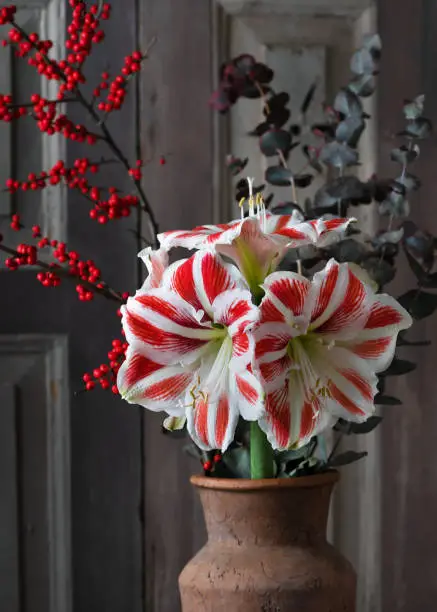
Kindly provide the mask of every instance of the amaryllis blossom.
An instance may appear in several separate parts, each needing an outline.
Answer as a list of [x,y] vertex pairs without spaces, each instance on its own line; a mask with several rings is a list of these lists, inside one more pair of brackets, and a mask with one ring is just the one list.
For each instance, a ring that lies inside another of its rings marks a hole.
[[150,246],[139,252],[138,256],[145,264],[148,271],[148,275],[143,285],[142,290],[160,287],[164,273],[169,264],[168,252],[164,249],[153,250]]
[[247,420],[258,420],[263,407],[262,387],[250,369],[254,354],[254,341],[250,332],[259,315],[259,309],[252,304],[250,292],[235,266],[223,262],[219,256],[207,251],[199,251],[195,255],[168,268],[164,274],[158,288],[142,288],[122,307],[123,326],[129,346],[125,361],[120,369],[117,382],[120,393],[125,400],[156,411],[166,411],[170,416],[180,417],[186,414],[189,433],[199,447],[206,449],[217,448],[225,450],[234,437],[234,431],[240,415]]
[[264,283],[265,296],[260,306],[260,321],[256,332],[256,370],[261,376],[266,394],[266,411],[260,423],[273,447],[279,449],[303,446],[311,438],[341,417],[350,421],[364,421],[374,412],[374,396],[377,392],[377,373],[387,368],[393,358],[398,332],[409,327],[413,320],[395,299],[387,295],[374,293],[371,287],[357,278],[348,265],[330,260],[324,270],[317,273],[311,281],[300,275],[288,272],[276,272],[269,276]]
[[268,274],[274,271],[288,249],[295,248],[310,244],[324,248],[341,237],[353,219],[335,218],[327,220],[319,219],[303,222],[300,214],[275,215],[260,209],[255,213],[252,206],[253,215],[245,219],[235,220],[225,224],[199,226],[189,231],[183,230],[166,232],[158,236],[161,246],[168,250],[174,247],[183,247],[190,249],[214,248],[218,252],[230,258],[236,263],[252,289],[256,288]]

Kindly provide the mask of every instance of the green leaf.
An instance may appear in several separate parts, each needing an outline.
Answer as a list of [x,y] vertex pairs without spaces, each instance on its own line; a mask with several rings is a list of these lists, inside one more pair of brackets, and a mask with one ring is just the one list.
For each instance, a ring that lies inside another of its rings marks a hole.
[[393,216],[399,218],[403,218],[407,217],[410,213],[410,207],[408,201],[403,194],[396,191],[391,191],[388,195],[385,200],[380,203],[378,209],[380,214],[384,216]]
[[242,447],[228,450],[224,453],[222,460],[228,469],[233,473],[236,478],[251,478],[251,471],[250,452],[248,448]]
[[330,459],[327,465],[330,467],[338,467],[351,464],[367,456],[368,452],[347,451],[338,455],[337,455]]
[[425,97],[424,95],[420,95],[411,101],[412,100],[406,100],[404,104],[403,110],[406,120],[415,120],[422,116],[424,109]]
[[423,319],[433,314],[437,309],[437,294],[434,294],[417,289],[414,289],[407,292],[398,298],[399,303],[409,312],[414,319],[419,320]]
[[320,153],[319,160],[332,167],[341,168],[358,164],[358,152],[352,149],[346,144],[333,141],[323,146]]
[[375,397],[374,401],[375,405],[381,405],[381,406],[385,405],[389,406],[402,405],[402,403],[398,398],[381,394],[377,394]]
[[[427,274],[420,264],[412,255],[406,246],[404,242],[404,251],[407,258],[408,263],[412,271],[415,275],[421,285],[423,281],[426,278]],[[414,291],[415,295],[418,292]]]
[[408,121],[407,125],[405,130],[398,135],[419,139],[424,139],[429,138],[432,132],[432,124],[430,120],[423,117],[421,117],[414,120]]
[[397,359],[399,358],[395,357],[390,365],[385,371],[380,373],[380,376],[396,376],[403,375],[409,373],[413,371],[417,368],[417,364],[407,360]]
[[285,157],[288,153],[292,143],[292,136],[288,131],[277,129],[271,129],[263,134],[260,138],[260,148],[262,153],[267,157],[278,155],[279,150]]
[[354,92],[349,89],[344,88],[339,91],[334,101],[334,109],[349,118],[355,118],[362,119],[363,112],[363,108],[362,103],[360,99]]
[[404,145],[391,151],[391,159],[403,165],[413,162],[419,156],[420,152],[419,145],[415,144],[411,147]]
[[427,340],[417,341],[409,341],[405,336],[405,332],[400,332],[398,339],[397,346],[401,347],[404,346],[417,347],[429,346],[431,345],[431,341]]
[[348,83],[348,88],[357,95],[361,97],[367,97],[371,96],[374,92],[376,88],[376,80],[373,75],[367,74],[358,74],[353,80]]
[[376,416],[370,416],[365,422],[361,423],[356,423],[350,422],[340,419],[335,426],[334,429],[343,433],[347,435],[355,434],[359,435],[369,433],[379,425],[383,421],[382,417]]
[[437,288],[437,272],[429,275],[422,279],[421,283],[424,287],[429,288]]
[[269,183],[276,186],[291,186],[293,179],[293,175],[290,169],[283,166],[271,166],[266,169],[265,174],[265,180]]

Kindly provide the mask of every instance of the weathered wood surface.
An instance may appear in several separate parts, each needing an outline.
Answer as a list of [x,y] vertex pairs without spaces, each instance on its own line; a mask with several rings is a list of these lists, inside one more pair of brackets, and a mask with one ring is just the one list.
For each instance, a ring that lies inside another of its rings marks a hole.
[[[212,86],[211,55],[211,3],[202,0],[142,0],[140,20],[142,47],[156,34],[159,40],[142,75],[141,104],[141,131],[144,157],[154,159],[145,172],[145,185],[156,210],[162,230],[193,227],[211,220],[213,216],[213,165],[212,112],[208,104]],[[196,464],[182,452],[181,444],[160,434],[162,415],[146,414],[144,432],[145,472],[144,476],[145,500],[146,612],[176,612],[179,608],[177,577],[184,564],[203,543],[204,530],[199,503],[188,481],[189,474],[197,469]],[[164,166],[157,165],[160,154],[168,154],[168,163]]]
[[[405,405],[386,409],[382,429],[383,473],[374,477],[382,477],[383,497],[382,509],[383,591],[382,611],[398,612],[432,611],[436,609],[437,585],[435,577],[437,565],[437,534],[433,518],[437,513],[437,454],[435,441],[437,429],[437,410],[435,365],[437,357],[437,320],[435,316],[415,325],[410,334],[418,338],[431,340],[433,344],[430,348],[402,349],[402,356],[418,363],[417,371],[391,383],[389,390],[402,399]],[[424,93],[426,97],[426,115],[437,125],[437,73],[435,69],[435,58],[437,51],[437,4],[432,0],[420,2],[413,0],[379,0],[379,30],[382,36],[384,48],[379,81],[380,171],[383,176],[393,176],[397,169],[389,160],[390,151],[396,141],[392,137],[402,125],[403,118],[401,110],[403,100]],[[437,159],[435,135],[431,140],[423,142],[421,157],[412,171],[424,182],[421,190],[411,198],[412,217],[419,225],[435,234],[437,230],[437,216],[435,201],[437,186],[436,171]],[[406,262],[402,259],[397,280],[390,288],[391,292],[400,293],[413,285],[413,279]]]

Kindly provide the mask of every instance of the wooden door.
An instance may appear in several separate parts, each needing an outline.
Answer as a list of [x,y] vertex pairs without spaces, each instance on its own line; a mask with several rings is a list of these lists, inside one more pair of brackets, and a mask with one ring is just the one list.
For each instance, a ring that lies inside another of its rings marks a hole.
[[[116,305],[100,298],[86,304],[78,301],[74,283],[65,282],[58,288],[45,288],[36,280],[34,271],[6,271],[2,263],[0,278],[1,304],[0,341],[0,609],[10,612],[139,612],[143,610],[143,532],[142,411],[121,402],[109,392],[97,391],[75,397],[74,392],[81,388],[81,374],[104,362],[113,337],[120,336]],[[89,204],[81,195],[57,189],[12,197],[0,192],[1,229],[5,244],[29,239],[29,234],[16,235],[8,229],[10,211],[21,213],[26,226],[38,222],[52,238],[65,239],[70,249],[77,250],[82,257],[94,259],[111,286],[131,292],[137,284],[136,240],[128,230],[137,228],[138,218],[102,226],[89,219]],[[1,122],[0,179],[12,176],[24,180],[29,172],[45,171],[60,158],[72,165],[75,158],[102,154],[101,150],[90,151],[58,137],[43,138],[31,119],[21,120],[15,129]],[[135,1],[113,2],[113,16],[106,26],[108,41],[89,61],[89,81],[98,81],[104,69],[120,70],[124,56],[136,48],[138,19]],[[66,53],[62,46],[65,38],[67,2],[63,0],[24,1],[18,3],[17,19],[21,26],[55,40],[55,52]],[[32,69],[9,54],[9,49],[1,49],[0,93],[13,93],[17,102],[26,102],[31,92],[48,91]],[[137,109],[134,90],[122,112],[107,123],[116,139],[131,161],[137,158]],[[101,179],[104,183],[113,182],[121,189],[130,190],[130,181],[113,166]],[[67,111],[74,122],[87,121],[79,105],[72,105]]]

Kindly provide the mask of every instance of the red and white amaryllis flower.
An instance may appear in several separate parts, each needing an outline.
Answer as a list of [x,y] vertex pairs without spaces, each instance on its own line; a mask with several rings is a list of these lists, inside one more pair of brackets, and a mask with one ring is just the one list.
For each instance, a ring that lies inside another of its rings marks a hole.
[[353,219],[333,218],[328,220],[318,219],[304,222],[299,214],[275,215],[260,209],[251,216],[225,224],[199,226],[190,231],[183,230],[166,232],[158,236],[162,248],[168,250],[174,247],[183,247],[189,249],[213,249],[233,260],[247,280],[252,290],[260,284],[268,274],[274,271],[288,249],[301,247],[309,244],[324,248],[341,237]]
[[143,285],[142,290],[160,287],[164,273],[168,267],[169,263],[168,251],[162,248],[155,250],[148,246],[138,253],[138,257],[143,261],[146,266],[148,271],[148,275]]
[[256,340],[255,369],[261,376],[266,394],[265,414],[259,422],[273,447],[279,449],[303,446],[311,438],[341,417],[350,421],[364,421],[374,412],[374,396],[377,391],[377,373],[387,368],[393,358],[398,332],[409,327],[412,322],[410,315],[391,296],[375,294],[369,286],[358,279],[347,264],[339,264],[332,259],[322,271],[317,273],[311,281],[297,274],[286,272],[272,273],[264,283],[265,296],[260,307],[261,312],[259,325],[255,332]]
[[186,416],[189,433],[200,448],[207,449],[220,448],[224,451],[233,439],[236,425],[240,415],[247,420],[258,420],[263,408],[263,394],[261,386],[251,370],[254,351],[254,341],[250,332],[259,315],[259,309],[252,304],[251,295],[236,267],[223,262],[218,255],[207,251],[199,251],[189,259],[181,261],[167,269],[158,288],[139,290],[123,308],[123,326],[129,346],[125,360],[119,372],[117,384],[123,399],[156,411],[164,411],[173,416]]

